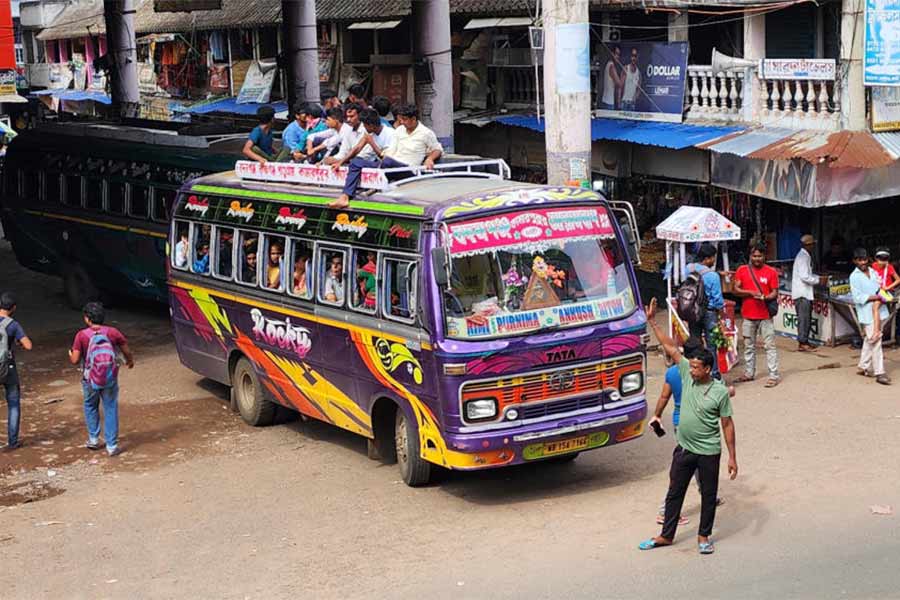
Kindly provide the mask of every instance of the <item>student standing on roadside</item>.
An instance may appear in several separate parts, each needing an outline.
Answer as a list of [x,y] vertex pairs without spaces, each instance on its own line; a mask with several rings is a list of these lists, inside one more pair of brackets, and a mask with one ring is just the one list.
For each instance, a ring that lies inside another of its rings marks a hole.
[[742,333],[744,344],[745,374],[737,380],[741,382],[749,382],[755,378],[756,366],[756,339],[761,336],[765,346],[768,377],[765,387],[775,387],[780,382],[778,354],[775,339],[774,316],[769,310],[769,304],[776,301],[779,287],[778,274],[775,269],[765,263],[765,246],[757,243],[752,249],[750,255],[750,264],[739,266],[734,278],[734,294],[743,298],[741,313],[743,318]]
[[118,351],[122,354],[129,369],[134,368],[134,359],[125,337],[117,328],[105,326],[105,309],[100,302],[90,302],[83,308],[83,319],[87,326],[76,334],[72,347],[69,351],[69,360],[73,365],[82,364],[85,420],[88,432],[88,439],[85,445],[90,450],[100,449],[100,407],[101,401],[104,419],[103,431],[109,456],[114,456],[120,453],[118,442]]
[[20,380],[15,362],[14,346],[17,342],[23,349],[30,351],[33,346],[20,324],[12,317],[17,307],[16,300],[12,293],[4,292],[0,297],[0,355],[0,383],[4,386],[7,405],[8,435],[8,441],[5,450],[10,451],[20,448],[21,444],[18,438],[20,421]]

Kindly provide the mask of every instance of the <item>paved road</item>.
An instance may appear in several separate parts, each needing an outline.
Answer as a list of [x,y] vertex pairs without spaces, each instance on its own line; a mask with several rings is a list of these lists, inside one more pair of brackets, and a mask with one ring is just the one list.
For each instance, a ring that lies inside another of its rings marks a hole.
[[[741,476],[720,489],[727,502],[716,519],[717,554],[697,556],[694,540],[700,497],[691,490],[685,509],[691,520],[674,547],[641,553],[636,543],[658,530],[652,519],[665,489],[672,439],[651,437],[584,455],[570,465],[539,465],[470,474],[451,473],[431,488],[411,489],[402,484],[395,469],[368,461],[362,439],[319,423],[292,422],[264,429],[247,428],[225,405],[225,390],[182,369],[171,349],[166,310],[154,307],[118,308],[112,315],[135,340],[139,366],[123,376],[123,455],[113,460],[84,451],[76,372],[61,362],[79,315],[63,307],[57,281],[22,272],[10,265],[8,248],[0,247],[0,278],[24,297],[21,318],[39,348],[26,358],[26,447],[15,454],[0,454],[0,591],[2,598],[630,598],[696,596],[720,598],[900,598],[900,519],[872,514],[869,506],[885,504],[900,510],[897,458],[900,453],[898,387],[885,388],[853,375],[853,353],[845,346],[818,357],[785,352],[785,383],[771,391],[757,383],[740,386],[734,403]],[[653,356],[649,388],[655,395],[661,384],[661,360]],[[889,364],[900,381],[900,352],[889,350]],[[816,369],[836,361],[842,368]]]

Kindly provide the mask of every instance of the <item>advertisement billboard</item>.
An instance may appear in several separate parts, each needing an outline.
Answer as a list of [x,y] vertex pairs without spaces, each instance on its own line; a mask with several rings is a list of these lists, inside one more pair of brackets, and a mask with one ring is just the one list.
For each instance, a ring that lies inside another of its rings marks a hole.
[[595,112],[595,116],[643,120],[681,122],[683,114],[688,55],[688,42],[663,43],[644,42],[603,43],[599,54],[599,70],[597,88],[600,92],[600,108]]
[[864,81],[865,86],[900,86],[900,0],[865,0]]

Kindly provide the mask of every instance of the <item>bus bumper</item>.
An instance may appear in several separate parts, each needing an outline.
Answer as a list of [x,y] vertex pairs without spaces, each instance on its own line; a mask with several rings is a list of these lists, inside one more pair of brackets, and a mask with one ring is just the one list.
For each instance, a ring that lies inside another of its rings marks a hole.
[[640,437],[643,433],[647,410],[646,400],[642,400],[617,409],[553,420],[538,424],[474,433],[446,433],[447,446],[457,457],[449,467],[460,470],[472,470],[518,464],[553,458],[612,445]]

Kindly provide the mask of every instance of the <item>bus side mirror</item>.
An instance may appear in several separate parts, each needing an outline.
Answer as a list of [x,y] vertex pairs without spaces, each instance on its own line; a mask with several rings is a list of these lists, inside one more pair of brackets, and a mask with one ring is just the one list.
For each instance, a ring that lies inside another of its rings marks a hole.
[[435,280],[440,288],[449,286],[449,274],[448,270],[449,256],[446,248],[442,247],[436,247],[431,250],[432,269]]

